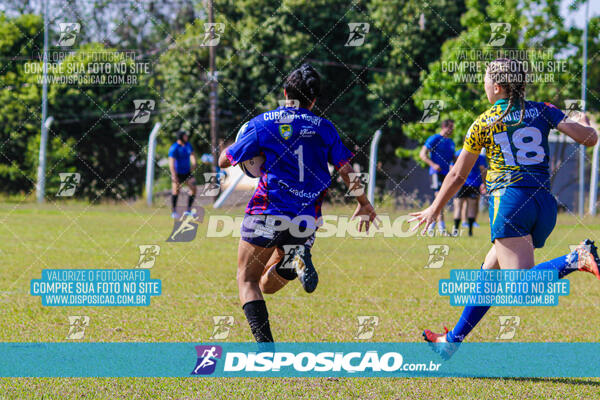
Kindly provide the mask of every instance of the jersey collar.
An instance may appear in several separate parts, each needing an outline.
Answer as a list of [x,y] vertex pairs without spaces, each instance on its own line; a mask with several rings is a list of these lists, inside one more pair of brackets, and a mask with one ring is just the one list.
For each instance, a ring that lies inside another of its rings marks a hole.
[[304,113],[311,113],[311,111],[305,108],[301,107],[295,108],[297,107],[292,107],[280,106],[275,110],[285,110],[283,109],[289,110],[287,109],[297,110]]
[[508,102],[508,98],[505,98],[497,100],[494,104],[494,106],[499,105],[507,104]]

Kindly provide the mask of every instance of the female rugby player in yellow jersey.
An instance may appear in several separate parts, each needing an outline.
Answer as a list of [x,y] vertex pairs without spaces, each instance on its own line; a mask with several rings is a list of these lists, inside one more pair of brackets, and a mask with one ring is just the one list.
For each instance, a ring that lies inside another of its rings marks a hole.
[[[508,59],[496,59],[487,67],[484,83],[485,93],[493,106],[477,118],[468,130],[463,149],[454,166],[450,171],[433,203],[423,211],[411,214],[426,228],[435,221],[442,208],[459,190],[472,168],[482,148],[486,149],[489,167],[486,183],[490,198],[490,222],[492,246],[481,268],[488,269],[520,269],[557,270],[560,278],[577,269],[594,273],[600,279],[596,248],[591,240],[586,240],[572,253],[536,266],[534,260],[534,248],[541,248],[556,224],[557,206],[556,201],[550,190],[550,180],[548,134],[551,129],[557,129],[577,142],[586,146],[594,146],[597,141],[597,134],[585,116],[580,123],[567,118],[564,113],[551,104],[525,100],[526,73],[523,64],[519,61]],[[422,333],[426,341],[437,343],[460,343],[485,314],[490,306],[466,306],[454,330],[439,334],[426,330]],[[456,349],[457,344],[438,348],[442,356],[450,357]]]

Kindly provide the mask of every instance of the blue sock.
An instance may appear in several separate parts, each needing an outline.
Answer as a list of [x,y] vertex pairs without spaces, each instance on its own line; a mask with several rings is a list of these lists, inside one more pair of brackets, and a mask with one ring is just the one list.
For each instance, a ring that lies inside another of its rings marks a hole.
[[[448,342],[461,342],[481,320],[491,306],[466,306],[457,324],[446,336]],[[549,270],[554,269],[558,270],[559,278],[562,278],[572,272],[577,270],[578,253],[574,251],[570,253],[552,260],[541,263],[532,268],[536,270]]]
[[490,308],[490,306],[465,306],[458,322],[452,330],[447,333],[446,338],[448,342],[462,342],[464,339],[479,322]]
[[479,322],[490,308],[490,306],[466,306],[464,309],[458,322],[452,330],[447,333],[446,338],[448,342],[462,342],[464,339]]
[[552,260],[541,263],[531,269],[538,270],[550,270],[554,269],[558,271],[559,279],[577,270],[578,253],[574,251],[570,253]]

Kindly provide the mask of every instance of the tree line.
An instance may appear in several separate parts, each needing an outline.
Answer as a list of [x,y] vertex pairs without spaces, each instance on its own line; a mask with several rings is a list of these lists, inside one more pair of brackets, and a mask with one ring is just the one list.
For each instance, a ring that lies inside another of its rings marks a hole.
[[[510,23],[502,49],[553,49],[534,57],[564,59],[567,68],[554,74],[556,82],[534,84],[530,92],[534,98],[558,103],[568,98],[577,98],[581,62],[580,29],[565,27],[556,1],[546,1],[542,8],[537,1],[450,1],[378,0],[359,1],[335,0],[215,0],[214,7],[216,30],[216,77],[208,73],[207,12],[204,1],[166,1],[126,2],[115,0],[74,0],[67,3],[50,0],[50,54],[60,59],[50,61],[49,114],[55,118],[49,132],[47,187],[58,187],[60,172],[79,172],[82,183],[79,194],[94,201],[106,198],[129,199],[142,195],[148,134],[154,122],[162,122],[158,151],[164,157],[176,131],[184,129],[192,133],[191,140],[197,154],[210,153],[209,122],[209,80],[218,80],[218,132],[220,141],[232,141],[240,126],[254,115],[276,107],[283,96],[281,85],[288,72],[308,61],[322,74],[323,90],[314,112],[333,121],[346,145],[356,153],[356,161],[367,166],[369,140],[378,128],[384,132],[379,156],[384,165],[414,158],[413,149],[438,128],[436,123],[422,123],[424,100],[443,100],[440,118],[454,118],[457,132],[465,132],[473,118],[486,108],[482,83],[456,82],[456,71],[448,72],[449,61],[457,60],[462,50],[490,48],[491,23]],[[0,15],[0,192],[29,194],[35,190],[41,113],[40,55],[43,51],[43,22],[41,1],[23,2],[7,0]],[[589,67],[588,109],[598,110],[598,65],[592,62]],[[126,75],[133,80],[110,84],[84,81],[80,75],[111,75]],[[135,100],[151,100],[153,105],[146,123],[135,123]],[[590,59],[598,54],[600,25],[597,18],[590,21]],[[101,72],[97,70],[97,56],[108,53],[120,55],[111,59]],[[67,38],[65,31],[75,37],[71,46],[61,46]],[[164,166],[156,168],[159,174],[169,173]],[[127,67],[128,73],[115,72]]]

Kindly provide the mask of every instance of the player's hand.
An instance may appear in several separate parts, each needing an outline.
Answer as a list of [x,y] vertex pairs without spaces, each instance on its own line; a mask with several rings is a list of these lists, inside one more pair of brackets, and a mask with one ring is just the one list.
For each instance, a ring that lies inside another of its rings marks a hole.
[[359,232],[362,232],[364,227],[366,232],[368,233],[371,223],[373,223],[377,229],[379,228],[381,221],[377,216],[373,206],[368,202],[364,204],[359,203],[351,219],[352,221],[356,218],[360,218],[359,227]]
[[439,212],[436,212],[431,206],[426,209],[422,211],[408,214],[414,218],[408,220],[409,223],[415,221],[420,222],[410,231],[416,231],[421,225],[425,225],[423,231],[426,232],[429,227],[436,221],[438,216],[439,216]]
[[485,183],[482,183],[480,186],[480,192],[483,196],[484,195],[487,193],[487,189]]
[[432,167],[434,167],[432,168],[438,172],[441,172],[441,168],[439,164],[434,163]]

